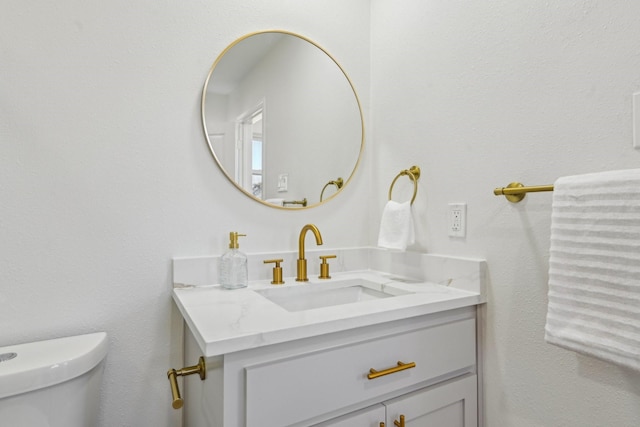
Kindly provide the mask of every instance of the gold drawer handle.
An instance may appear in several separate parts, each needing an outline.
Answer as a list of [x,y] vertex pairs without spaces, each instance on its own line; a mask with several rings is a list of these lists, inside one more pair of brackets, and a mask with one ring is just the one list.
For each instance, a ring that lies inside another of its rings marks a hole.
[[374,370],[376,369],[371,368],[367,377],[370,380],[383,376],[394,373],[413,368],[416,366],[415,362],[405,363],[398,361],[397,366],[380,371]]
[[404,415],[400,415],[400,420],[394,420],[394,426],[399,427],[405,427],[405,417]]

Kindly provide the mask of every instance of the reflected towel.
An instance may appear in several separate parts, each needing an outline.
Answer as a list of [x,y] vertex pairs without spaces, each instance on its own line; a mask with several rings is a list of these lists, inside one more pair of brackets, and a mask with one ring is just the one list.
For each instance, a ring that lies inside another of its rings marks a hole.
[[561,178],[554,184],[550,249],[548,305],[545,339],[549,343],[640,371],[640,169],[591,174]]
[[273,198],[269,199],[266,199],[265,202],[271,204],[277,205],[280,206],[284,206],[284,198]]
[[389,200],[385,206],[382,215],[378,239],[378,247],[404,251],[408,245],[414,244],[415,236],[412,216],[411,211],[411,204],[409,201],[401,203]]

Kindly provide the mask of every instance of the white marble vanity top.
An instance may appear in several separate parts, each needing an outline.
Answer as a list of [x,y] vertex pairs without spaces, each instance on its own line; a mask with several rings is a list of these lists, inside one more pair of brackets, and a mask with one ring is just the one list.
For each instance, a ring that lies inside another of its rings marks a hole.
[[[382,273],[368,269],[344,271],[346,264],[337,264],[331,274],[332,279],[322,280],[309,274],[310,282],[296,282],[294,277],[285,277],[285,285],[271,285],[268,278],[253,278],[247,288],[227,290],[215,284],[201,283],[206,280],[194,279],[192,268],[195,259],[175,259],[173,299],[206,358],[247,349],[334,332],[484,303],[484,261],[420,254],[407,265],[431,266],[432,275],[440,276],[434,282],[428,278],[389,273]],[[259,290],[301,286],[322,287],[339,280],[357,278],[392,287],[404,295],[299,311],[288,311],[260,294]],[[347,251],[337,255],[353,261],[362,255]],[[372,255],[386,257],[373,249],[367,249],[369,264]],[[211,258],[200,258],[200,262],[213,262]],[[458,271],[458,275],[446,274],[454,270]],[[352,266],[361,263],[351,261]],[[264,258],[264,254],[255,257]]]

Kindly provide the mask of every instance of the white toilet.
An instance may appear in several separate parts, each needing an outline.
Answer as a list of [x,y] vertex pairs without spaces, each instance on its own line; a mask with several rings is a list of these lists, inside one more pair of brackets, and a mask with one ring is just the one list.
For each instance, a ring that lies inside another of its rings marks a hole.
[[99,405],[100,384],[108,345],[106,332],[95,333],[4,347],[0,347],[0,425],[10,427],[87,427],[96,425]]

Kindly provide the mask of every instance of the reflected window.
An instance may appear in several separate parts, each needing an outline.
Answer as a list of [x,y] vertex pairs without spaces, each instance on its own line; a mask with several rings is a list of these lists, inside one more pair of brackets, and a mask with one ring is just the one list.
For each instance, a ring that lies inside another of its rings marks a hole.
[[252,191],[253,195],[259,198],[262,198],[263,178],[263,143],[261,138],[258,139],[255,135],[252,141]]
[[252,191],[253,195],[259,198],[262,198],[263,194],[263,122],[262,118],[263,114],[262,106],[254,115],[251,120],[252,124],[252,142],[251,157],[252,179]]

